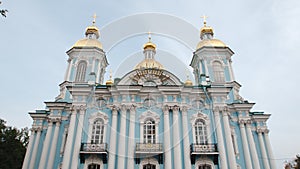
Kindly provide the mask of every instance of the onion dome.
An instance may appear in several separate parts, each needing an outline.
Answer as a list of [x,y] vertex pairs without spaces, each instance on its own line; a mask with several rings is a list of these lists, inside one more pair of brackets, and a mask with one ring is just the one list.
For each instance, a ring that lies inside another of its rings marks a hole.
[[94,18],[92,26],[88,26],[86,29],[85,34],[86,37],[82,39],[77,41],[73,46],[74,47],[96,47],[100,49],[102,49],[102,45],[100,41],[97,39],[100,37],[100,33],[98,28],[95,25],[95,20],[96,16],[94,14]]
[[189,75],[187,73],[187,79],[184,84],[186,86],[193,86],[193,82],[189,79]]
[[203,16],[204,20],[204,26],[201,28],[200,33],[200,37],[201,41],[198,44],[196,49],[198,49],[204,47],[226,47],[226,44],[220,40],[216,39],[213,38],[214,32],[212,27],[206,25],[206,20],[207,16]]
[[162,64],[155,60],[154,55],[155,57],[156,51],[156,45],[152,42],[151,41],[151,37],[149,32],[148,41],[148,42],[143,45],[145,59],[138,64],[136,65],[134,69],[146,69],[151,68],[162,69],[164,68]]

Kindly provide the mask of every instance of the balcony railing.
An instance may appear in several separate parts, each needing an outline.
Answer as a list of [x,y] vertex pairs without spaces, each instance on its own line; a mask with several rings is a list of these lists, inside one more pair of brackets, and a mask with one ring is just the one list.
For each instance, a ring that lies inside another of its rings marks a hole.
[[81,146],[81,153],[106,153],[107,151],[107,144],[105,143],[100,144],[88,143],[82,143]]
[[141,153],[161,153],[163,152],[163,148],[162,143],[136,143],[136,153],[140,152]]
[[135,154],[135,160],[137,164],[139,164],[141,159],[142,158],[157,157],[158,159],[159,164],[162,164],[163,162],[163,147],[162,143],[136,143]]
[[107,144],[105,143],[100,144],[90,143],[81,143],[80,154],[80,162],[83,163],[85,162],[85,158],[86,159],[91,155],[93,154],[96,155],[102,159],[105,164],[107,163],[108,153]]
[[193,165],[195,162],[196,156],[212,156],[213,158],[214,163],[217,164],[218,162],[218,155],[219,153],[217,148],[217,144],[209,143],[197,144],[193,143],[195,144],[191,144],[190,149],[191,147],[191,161]]

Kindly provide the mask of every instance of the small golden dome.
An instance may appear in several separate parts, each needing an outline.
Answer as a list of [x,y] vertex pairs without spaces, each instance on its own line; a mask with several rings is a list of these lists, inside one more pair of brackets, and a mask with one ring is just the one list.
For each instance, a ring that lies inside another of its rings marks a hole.
[[197,46],[197,49],[201,48],[205,46],[206,47],[226,47],[226,44],[220,40],[216,39],[205,39],[201,41],[200,41]]
[[151,68],[164,69],[163,65],[157,61],[153,59],[144,59],[144,60],[135,66],[135,69],[147,68]]
[[85,35],[88,36],[90,34],[95,34],[96,35],[96,39],[98,39],[100,37],[100,33],[98,28],[95,26],[93,25],[86,28],[86,30]]
[[145,43],[143,47],[144,51],[146,49],[154,49],[155,50],[156,49],[156,45],[150,41],[146,43]]
[[108,86],[112,86],[114,84],[112,80],[110,79],[106,81],[106,85]]
[[213,28],[209,26],[206,26],[205,24],[205,26],[201,28],[200,32],[200,36],[203,36],[201,35],[208,33],[206,34],[211,34],[213,37],[214,32],[213,34]]
[[75,47],[96,47],[102,49],[102,45],[101,42],[96,39],[93,39],[86,38],[79,40],[72,46]]
[[191,80],[187,79],[184,85],[187,86],[193,86],[193,82]]

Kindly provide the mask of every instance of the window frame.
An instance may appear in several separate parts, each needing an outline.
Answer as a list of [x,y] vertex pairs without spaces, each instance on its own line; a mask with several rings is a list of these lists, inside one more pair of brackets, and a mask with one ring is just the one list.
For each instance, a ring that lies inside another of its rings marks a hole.
[[222,62],[218,60],[214,60],[212,63],[213,76],[214,82],[217,82],[221,83],[226,81],[225,78],[225,73],[224,66]]
[[78,61],[76,69],[75,80],[73,81],[78,82],[85,82],[87,69],[88,64],[85,60],[82,60]]

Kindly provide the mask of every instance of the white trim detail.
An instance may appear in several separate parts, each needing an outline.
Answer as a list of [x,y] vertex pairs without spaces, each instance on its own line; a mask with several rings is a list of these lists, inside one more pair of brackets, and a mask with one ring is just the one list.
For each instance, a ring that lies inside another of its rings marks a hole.
[[143,133],[144,127],[144,122],[149,118],[153,119],[155,122],[155,133],[156,137],[155,139],[157,143],[159,139],[158,136],[158,130],[160,119],[159,115],[149,110],[141,114],[139,118],[140,124],[140,141],[143,142],[144,142],[144,131]]
[[195,169],[199,168],[200,165],[204,165],[207,164],[211,166],[211,169],[215,169],[215,167],[213,161],[209,159],[205,158],[199,158],[195,163]]
[[203,114],[200,110],[197,114],[193,114],[190,120],[192,126],[193,142],[196,143],[195,127],[195,123],[198,119],[202,119],[205,123],[206,128],[207,132],[206,134],[207,138],[207,142],[210,143],[211,143],[211,139],[212,135],[210,127],[210,120],[206,114]]
[[100,169],[104,169],[103,161],[99,158],[97,156],[91,155],[90,157],[85,160],[84,169],[88,169],[88,166],[91,164],[96,164],[100,165]]
[[156,169],[160,169],[160,166],[157,160],[158,159],[152,158],[146,158],[141,161],[139,169],[143,169],[143,165],[151,164],[156,166]]
[[106,140],[107,127],[108,119],[109,119],[108,115],[104,114],[106,113],[98,112],[94,112],[96,113],[92,113],[89,118],[89,123],[88,138],[88,143],[91,143],[92,131],[93,125],[95,120],[100,119],[102,119],[104,122],[104,127],[103,140],[104,144]]

